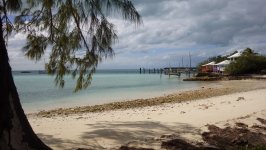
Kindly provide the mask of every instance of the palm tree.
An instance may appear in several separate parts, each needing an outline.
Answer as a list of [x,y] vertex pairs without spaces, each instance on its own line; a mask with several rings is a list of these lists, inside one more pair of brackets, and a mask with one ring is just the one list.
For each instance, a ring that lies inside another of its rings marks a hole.
[[[64,75],[71,73],[74,77],[78,74],[75,92],[90,85],[93,73],[95,72],[97,65],[103,58],[112,56],[114,52],[111,45],[116,41],[117,37],[114,26],[108,19],[115,13],[121,15],[123,19],[128,20],[136,24],[141,23],[141,18],[131,1],[127,0],[57,0],[59,1],[47,0],[40,1],[32,0],[28,0],[22,4],[21,0],[2,0],[0,3],[0,14],[1,18],[0,23],[0,111],[0,149],[50,149],[36,136],[31,127],[21,106],[20,100],[14,82],[8,56],[6,45],[8,41],[8,36],[13,32],[21,32],[27,34],[27,42],[24,49],[28,58],[36,60],[40,59],[48,48],[52,48],[49,63],[45,65],[48,73],[56,75],[56,84],[62,87],[64,86]],[[76,56],[79,51],[83,51],[86,53],[82,56]],[[8,17],[19,14],[13,21]],[[76,71],[69,71],[73,69]]]

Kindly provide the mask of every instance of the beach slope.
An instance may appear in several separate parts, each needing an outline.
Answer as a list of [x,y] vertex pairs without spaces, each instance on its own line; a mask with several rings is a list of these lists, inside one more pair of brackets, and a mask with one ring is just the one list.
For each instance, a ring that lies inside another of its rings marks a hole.
[[[160,105],[122,110],[115,110],[93,113],[82,113],[67,115],[58,115],[51,117],[43,117],[35,115],[29,115],[29,120],[34,130],[44,142],[54,149],[70,149],[81,148],[104,149],[114,149],[126,144],[142,143],[140,141],[148,141],[152,139],[160,138],[164,135],[176,135],[189,141],[196,142],[202,142],[201,132],[207,131],[206,124],[213,124],[222,127],[231,126],[238,122],[243,122],[249,126],[260,123],[255,119],[260,118],[266,119],[266,89],[258,89],[250,91],[236,93],[191,101],[187,101],[176,103],[168,103]],[[155,142],[151,148],[157,149],[161,147]]]

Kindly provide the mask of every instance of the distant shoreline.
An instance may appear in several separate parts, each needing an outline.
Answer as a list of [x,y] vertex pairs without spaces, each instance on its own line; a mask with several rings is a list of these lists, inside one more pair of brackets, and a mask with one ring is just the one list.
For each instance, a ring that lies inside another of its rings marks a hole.
[[186,78],[182,80],[184,81],[217,81],[232,80],[266,80],[266,75],[242,75],[234,76],[230,75],[232,76],[224,76],[210,77],[206,76],[200,77],[196,77]]
[[186,91],[173,93],[165,96],[155,97],[156,98],[139,99],[127,101],[116,102],[108,103],[100,105],[86,106],[67,108],[60,108],[51,110],[47,110],[41,111],[37,113],[32,113],[28,115],[35,115],[43,117],[66,116],[73,114],[92,113],[108,111],[115,110],[122,110],[134,108],[139,108],[151,106],[155,106],[170,103],[178,103],[182,102],[195,100],[202,99],[219,96],[226,95],[234,93],[243,92],[259,89],[265,89],[266,85],[255,80],[249,80],[239,81],[219,81],[224,85],[221,87],[211,87],[205,86],[195,90]]

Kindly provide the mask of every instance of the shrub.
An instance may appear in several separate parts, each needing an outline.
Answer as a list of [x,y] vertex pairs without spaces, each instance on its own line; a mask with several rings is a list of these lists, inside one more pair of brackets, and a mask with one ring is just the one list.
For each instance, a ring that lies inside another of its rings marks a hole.
[[210,73],[201,72],[197,74],[196,77],[219,77],[220,75],[219,74],[211,73]]
[[226,69],[226,72],[232,75],[247,74],[256,73],[260,73],[261,71],[266,69],[266,58],[265,56],[255,55],[244,55],[240,57],[236,60],[237,61],[231,63]]
[[209,73],[199,72],[196,76],[196,77],[200,77],[209,76]]

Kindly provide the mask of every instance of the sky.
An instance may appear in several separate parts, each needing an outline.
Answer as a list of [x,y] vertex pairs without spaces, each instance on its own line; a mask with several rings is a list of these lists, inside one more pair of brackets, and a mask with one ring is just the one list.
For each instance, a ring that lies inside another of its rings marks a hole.
[[[143,24],[136,26],[130,23],[117,18],[111,18],[111,22],[116,25],[115,27],[118,33],[118,42],[113,45],[115,57],[104,60],[98,67],[100,69],[134,69],[142,67],[147,68],[156,68],[182,66],[182,58],[184,67],[189,65],[189,53],[191,54],[192,66],[196,66],[200,62],[210,57],[220,55],[226,55],[236,50],[242,50],[249,47],[261,54],[266,54],[266,0],[132,0],[136,8],[142,16]],[[25,44],[26,34],[16,34],[9,38],[8,51],[11,65],[14,70],[36,70],[44,69],[44,63],[48,61],[49,52],[38,62],[28,60],[24,55],[22,48]]]

